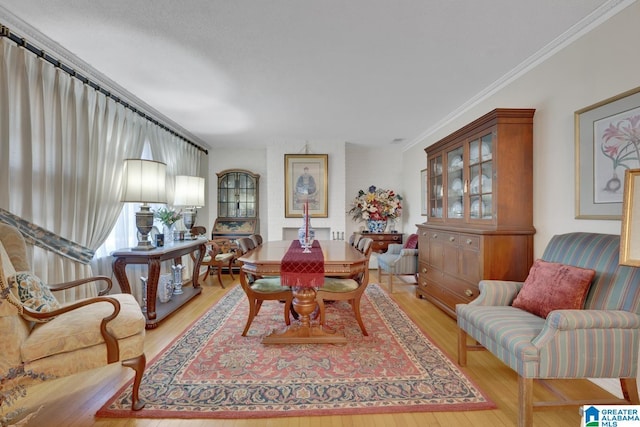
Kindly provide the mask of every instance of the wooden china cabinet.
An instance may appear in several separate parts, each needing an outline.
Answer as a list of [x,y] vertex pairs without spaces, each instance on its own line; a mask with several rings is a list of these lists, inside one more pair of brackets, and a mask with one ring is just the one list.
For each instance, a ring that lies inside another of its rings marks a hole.
[[229,169],[218,173],[218,184],[217,188],[218,200],[218,216],[215,221],[212,233],[212,238],[224,237],[229,239],[235,248],[235,240],[241,237],[245,237],[259,233],[259,183],[260,175],[243,169]]
[[533,153],[533,123],[534,109],[495,109],[425,149],[428,163],[428,183],[427,187],[428,221],[417,225],[419,237],[419,280],[416,295],[427,299],[455,318],[455,304],[469,302],[479,295],[478,282],[483,279],[515,280],[524,281],[533,261]]

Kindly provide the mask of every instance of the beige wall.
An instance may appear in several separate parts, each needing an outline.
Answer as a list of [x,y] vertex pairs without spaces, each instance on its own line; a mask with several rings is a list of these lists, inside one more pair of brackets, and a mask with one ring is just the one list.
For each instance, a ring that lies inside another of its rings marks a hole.
[[[640,57],[635,46],[640,37],[640,3],[636,2],[577,40],[482,101],[419,143],[404,152],[402,169],[406,171],[404,178],[405,193],[419,194],[419,170],[427,166],[424,148],[474,119],[495,108],[535,108],[534,127],[534,225],[537,229],[534,251],[536,257],[540,256],[546,244],[553,235],[573,231],[586,231],[620,234],[620,221],[591,220],[575,219],[574,115],[575,111],[636,87],[640,86]],[[419,207],[413,207],[405,220],[410,223],[424,222],[425,218],[420,216]]]
[[[534,125],[534,225],[537,230],[534,242],[534,257],[540,256],[552,235],[574,231],[581,231],[620,234],[621,221],[575,219],[574,111],[640,86],[640,57],[635,46],[640,37],[640,3],[636,2],[577,40],[482,101],[403,153],[404,193],[419,194],[419,170],[427,166],[424,148],[476,118],[495,108],[535,108]],[[621,396],[618,380],[593,380],[610,391]],[[418,209],[413,208],[404,220],[410,224],[425,222]]]

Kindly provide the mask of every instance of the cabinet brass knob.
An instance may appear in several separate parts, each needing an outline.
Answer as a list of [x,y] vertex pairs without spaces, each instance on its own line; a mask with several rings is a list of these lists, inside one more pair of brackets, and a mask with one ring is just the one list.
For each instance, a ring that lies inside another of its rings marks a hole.
[[466,242],[469,246],[470,245],[473,243],[472,239],[467,239]]
[[434,233],[432,236],[432,238],[436,239],[438,236],[438,234]]
[[473,291],[469,289],[466,289],[464,292],[466,296],[470,297],[473,296]]
[[427,268],[423,267],[422,269],[422,273],[426,273],[427,272]]
[[450,243],[451,242],[455,241],[455,237],[451,236],[449,239]]

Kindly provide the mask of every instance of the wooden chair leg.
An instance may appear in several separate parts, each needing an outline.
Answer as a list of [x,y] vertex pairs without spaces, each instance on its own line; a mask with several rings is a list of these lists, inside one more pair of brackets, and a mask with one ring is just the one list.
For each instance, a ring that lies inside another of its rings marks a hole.
[[131,359],[124,360],[121,364],[124,366],[132,368],[135,372],[135,374],[132,392],[132,410],[135,411],[141,410],[145,405],[144,400],[139,399],[139,389],[143,375],[146,364],[146,357],[144,353],[139,356]]
[[221,267],[219,264],[217,267],[217,276],[220,286],[224,289],[225,289],[222,278],[221,273]]
[[284,305],[284,317],[285,323],[288,327],[291,323],[290,317],[291,313],[292,303],[291,299],[286,299]]
[[246,336],[247,333],[254,318],[257,314],[258,309],[256,309],[257,301],[255,300],[249,299],[249,313],[246,325],[242,333],[242,336]]
[[393,293],[393,274],[390,270],[388,273],[389,277],[389,292],[392,293]]
[[359,300],[352,302],[352,306],[354,311],[355,317],[364,336],[368,336],[368,333],[365,327],[361,317],[360,308],[360,302]]
[[318,298],[317,301],[318,310],[319,314],[318,313],[319,324],[323,326],[325,325],[325,306],[324,301],[322,298]]
[[235,261],[235,258],[232,258],[229,262],[228,266],[228,270],[229,274],[230,275],[232,280],[236,280],[235,279],[233,272],[232,266]]
[[628,401],[633,405],[640,405],[640,399],[637,386],[637,382],[636,378],[620,378],[621,387],[624,399]]
[[533,378],[525,378],[519,375],[518,380],[518,427],[533,427]]
[[458,364],[461,366],[466,366],[467,362],[467,333],[462,328],[458,328]]

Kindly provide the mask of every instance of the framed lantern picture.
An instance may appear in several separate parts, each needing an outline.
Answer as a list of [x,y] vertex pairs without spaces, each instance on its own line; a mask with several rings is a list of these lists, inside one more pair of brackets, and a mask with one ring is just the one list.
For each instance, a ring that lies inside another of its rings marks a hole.
[[310,217],[328,217],[328,154],[285,154],[285,218],[302,217],[305,203],[308,203]]

